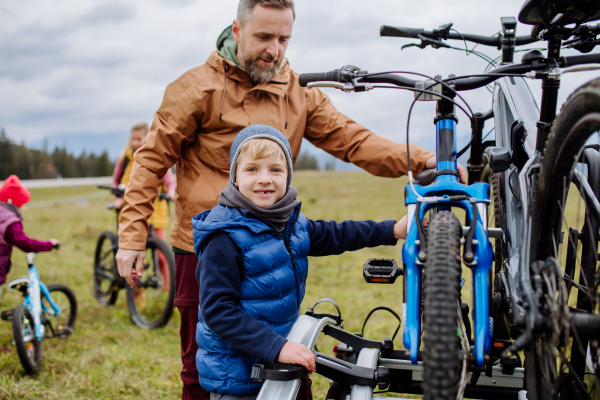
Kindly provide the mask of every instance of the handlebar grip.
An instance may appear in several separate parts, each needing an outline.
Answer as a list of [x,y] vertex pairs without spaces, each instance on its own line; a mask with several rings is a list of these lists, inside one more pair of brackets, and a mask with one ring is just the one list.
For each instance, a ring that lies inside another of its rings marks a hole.
[[60,243],[53,245],[53,247],[54,249],[59,250],[60,248]]
[[416,175],[415,178],[416,183],[417,183],[422,186],[426,186],[430,184],[435,180],[436,174],[436,169],[424,169]]
[[98,188],[103,189],[109,189],[107,190],[117,189],[113,187],[112,186],[98,185],[97,185]]
[[327,81],[341,82],[341,76],[340,71],[341,70],[337,69],[329,72],[319,73],[308,73],[300,74],[299,79],[299,83],[301,87],[306,87],[308,83],[312,82]]
[[385,37],[399,37],[414,38],[418,38],[418,35],[426,31],[422,28],[420,29],[400,27],[396,27],[383,25],[380,28],[380,36]]
[[600,63],[600,53],[593,53],[595,54],[580,55],[565,57],[561,57],[562,62],[561,67],[565,67],[582,64]]

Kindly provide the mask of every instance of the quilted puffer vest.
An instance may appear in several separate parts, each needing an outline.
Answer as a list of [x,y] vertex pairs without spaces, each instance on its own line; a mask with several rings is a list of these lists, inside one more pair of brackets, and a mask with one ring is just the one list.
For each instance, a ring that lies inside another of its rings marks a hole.
[[8,274],[11,268],[11,263],[12,245],[5,240],[5,235],[8,227],[13,223],[22,221],[22,217],[14,205],[0,202],[0,284],[5,283]]
[[[211,210],[203,212],[192,219],[192,225],[194,229],[194,248],[199,259],[211,235],[218,231],[224,231],[229,235],[241,251],[244,268],[244,278],[241,284],[240,309],[269,326],[277,333],[284,337],[288,335],[293,325],[299,317],[300,306],[304,296],[308,267],[307,255],[310,247],[308,227],[308,219],[300,213],[300,205],[294,209],[284,232],[281,236],[263,222],[243,216],[237,209],[219,205]],[[258,393],[262,384],[250,381],[252,367],[259,359],[235,349],[209,329],[199,312],[199,320],[196,331],[196,339],[198,346],[196,361],[201,386],[208,391],[222,394],[241,395]]]

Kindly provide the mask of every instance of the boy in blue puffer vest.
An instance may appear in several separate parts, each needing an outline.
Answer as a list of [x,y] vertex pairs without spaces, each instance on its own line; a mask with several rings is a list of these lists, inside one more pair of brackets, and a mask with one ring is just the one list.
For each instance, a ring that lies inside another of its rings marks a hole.
[[308,270],[307,256],[326,256],[381,245],[395,245],[397,240],[406,236],[405,217],[400,223],[390,220],[378,223],[373,221],[312,221],[301,214],[296,189],[291,186],[293,165],[290,145],[285,136],[275,128],[264,125],[251,125],[237,134],[230,151],[230,183],[220,194],[219,205],[194,217],[192,221],[195,252],[199,259],[196,274],[200,287],[199,321],[195,332],[198,349],[196,361],[201,386],[211,393],[211,399],[254,399],[260,390],[261,384],[251,381],[251,367],[259,361],[266,363],[283,362],[303,365],[311,373],[315,371],[314,355],[306,346],[286,341],[286,337],[299,316]]

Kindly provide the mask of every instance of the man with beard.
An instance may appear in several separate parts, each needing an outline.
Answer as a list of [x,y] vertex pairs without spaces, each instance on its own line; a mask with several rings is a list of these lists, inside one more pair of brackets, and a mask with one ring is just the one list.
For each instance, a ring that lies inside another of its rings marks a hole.
[[[175,219],[171,234],[171,243],[176,254],[176,288],[175,303],[181,314],[181,342],[183,398],[208,398],[208,393],[199,386],[195,361],[196,350],[195,331],[198,320],[199,286],[194,275],[198,261],[194,253],[191,218],[199,213],[217,206],[220,192],[227,187],[230,166],[229,151],[236,134],[249,125],[262,124],[278,128],[289,140],[294,160],[298,157],[303,137],[342,161],[351,162],[377,176],[396,177],[407,174],[406,146],[377,136],[336,110],[326,95],[319,90],[299,87],[298,74],[292,71],[284,55],[291,36],[295,16],[293,0],[240,0],[237,18],[217,39],[217,48],[204,64],[185,73],[167,87],[162,104],[156,114],[145,145],[136,152],[119,225],[119,249],[117,259],[120,274],[133,286],[143,271],[143,259],[148,226],[146,220],[152,213],[160,181],[170,167],[176,165],[177,189],[175,200]],[[410,151],[413,173],[435,166],[435,154],[412,144]]]

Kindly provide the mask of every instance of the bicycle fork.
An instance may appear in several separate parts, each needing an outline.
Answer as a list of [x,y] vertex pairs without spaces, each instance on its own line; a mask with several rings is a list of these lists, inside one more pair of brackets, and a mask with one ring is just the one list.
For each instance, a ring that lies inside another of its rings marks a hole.
[[421,337],[421,305],[424,262],[419,259],[420,253],[427,250],[420,240],[418,226],[429,209],[448,210],[455,206],[465,210],[471,228],[465,242],[471,241],[472,255],[463,254],[464,263],[473,271],[473,311],[475,338],[474,354],[478,368],[483,368],[485,359],[485,353],[491,351],[493,335],[493,322],[489,312],[491,292],[490,272],[492,267],[493,251],[487,235],[487,209],[490,199],[490,186],[485,183],[476,183],[468,186],[458,182],[456,160],[456,145],[454,137],[455,123],[454,119],[438,119],[436,123],[438,139],[437,166],[438,175],[432,185],[425,187],[419,185],[405,186],[405,203],[407,207],[408,233],[402,252],[404,266],[403,335],[404,345],[410,352],[410,359],[413,364],[417,363]]

